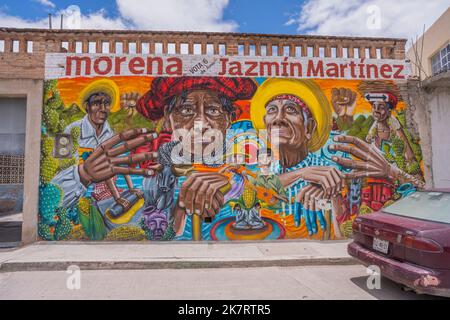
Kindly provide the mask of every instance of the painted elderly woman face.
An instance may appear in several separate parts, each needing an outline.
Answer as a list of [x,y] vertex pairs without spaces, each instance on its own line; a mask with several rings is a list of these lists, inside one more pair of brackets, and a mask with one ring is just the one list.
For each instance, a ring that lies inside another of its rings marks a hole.
[[219,97],[214,91],[204,90],[196,90],[190,92],[183,98],[178,98],[173,108],[167,116],[173,129],[177,129],[181,128],[189,130],[193,129],[196,121],[201,123],[205,129],[216,129],[224,133],[230,127],[230,114],[225,110]]
[[265,124],[269,134],[274,140],[274,137],[278,137],[280,147],[285,146],[298,147],[307,144],[310,139],[315,129],[315,121],[311,118],[308,117],[301,107],[292,100],[282,99],[276,99],[266,104],[266,114],[264,118]]
[[183,136],[186,137],[186,132],[189,132],[190,141],[186,141],[186,148],[190,144],[191,150],[195,150],[195,145],[203,145],[203,150],[213,142],[217,132],[225,137],[226,131],[231,125],[231,121],[232,117],[230,111],[225,108],[219,96],[214,91],[206,90],[196,90],[190,92],[183,98],[180,97],[176,99],[176,103],[170,111],[166,113],[166,120],[170,125],[171,129],[175,131],[182,128]]

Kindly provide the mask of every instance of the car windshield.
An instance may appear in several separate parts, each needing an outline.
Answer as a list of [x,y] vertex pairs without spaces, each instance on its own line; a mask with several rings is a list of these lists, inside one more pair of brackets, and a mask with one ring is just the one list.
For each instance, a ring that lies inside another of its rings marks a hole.
[[450,224],[450,193],[438,192],[416,192],[407,197],[384,209],[383,212],[391,214],[413,218],[435,222]]

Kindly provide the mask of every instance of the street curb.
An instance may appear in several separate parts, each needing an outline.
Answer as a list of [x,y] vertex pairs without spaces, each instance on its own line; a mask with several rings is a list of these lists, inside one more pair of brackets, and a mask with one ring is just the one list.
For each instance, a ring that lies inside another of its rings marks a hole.
[[357,265],[360,263],[351,257],[342,257],[338,258],[311,258],[262,260],[238,260],[234,261],[212,260],[207,261],[193,260],[164,260],[142,261],[48,261],[34,262],[6,261],[0,265],[0,273],[11,272],[40,271],[65,271],[72,266],[76,266],[83,270],[144,270],[167,269],[212,269],[235,268],[257,268],[280,267],[293,267],[310,266]]

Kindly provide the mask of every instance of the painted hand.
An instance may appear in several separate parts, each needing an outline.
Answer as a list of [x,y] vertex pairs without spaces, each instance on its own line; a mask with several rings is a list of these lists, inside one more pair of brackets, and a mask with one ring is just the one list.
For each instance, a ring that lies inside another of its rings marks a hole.
[[344,186],[344,175],[340,171],[333,167],[324,167],[310,167],[302,169],[299,177],[303,180],[321,186],[324,192],[323,196],[326,200],[339,194]]
[[136,195],[139,199],[143,199],[144,198],[144,194],[141,190],[137,189],[130,189],[130,191],[131,193]]
[[334,110],[336,114],[340,117],[345,117],[345,116],[353,118],[355,112],[356,104],[356,100],[357,94],[350,89],[342,88],[332,88],[332,95],[331,99]]
[[354,169],[351,173],[346,174],[345,177],[349,179],[355,179],[368,177],[372,178],[395,179],[398,177],[398,169],[389,163],[384,157],[380,150],[375,146],[355,137],[345,136],[336,136],[334,141],[342,144],[331,145],[330,149],[334,151],[340,151],[349,154],[357,159],[357,160],[338,157],[333,157],[332,160],[337,163],[347,168]]
[[323,213],[318,204],[318,202],[323,200],[323,197],[325,193],[321,186],[315,185],[309,185],[304,187],[297,196],[295,205],[294,214],[294,218],[296,226],[300,228],[302,219],[303,217],[309,234],[311,236],[319,232],[317,221],[319,221],[319,224],[322,230],[326,230],[326,222]]
[[147,129],[132,129],[116,135],[98,147],[94,151],[84,163],[78,167],[81,182],[86,186],[88,186],[93,183],[98,183],[106,181],[118,175],[132,175],[153,176],[160,168],[159,164],[150,168],[144,169],[131,168],[130,165],[136,164],[156,159],[157,153],[143,153],[130,156],[120,156],[131,151],[142,145],[151,141],[157,137],[157,133],[149,133]]
[[196,214],[205,218],[214,218],[220,211],[225,202],[225,198],[223,194],[220,190],[229,184],[227,177],[218,173],[206,173],[196,172],[189,176],[189,177],[181,187],[178,204],[180,208],[184,208],[187,215]]

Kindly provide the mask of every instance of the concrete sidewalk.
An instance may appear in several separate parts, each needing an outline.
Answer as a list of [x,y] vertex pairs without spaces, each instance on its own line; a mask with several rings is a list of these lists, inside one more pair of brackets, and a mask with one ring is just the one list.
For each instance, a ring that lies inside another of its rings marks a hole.
[[347,254],[348,241],[319,242],[299,241],[276,242],[188,243],[160,243],[156,244],[140,243],[39,243],[14,250],[6,250],[0,251],[0,272],[65,270],[72,265],[76,265],[85,270],[131,270],[154,269],[231,268],[278,267],[321,265],[352,265],[358,263]]

